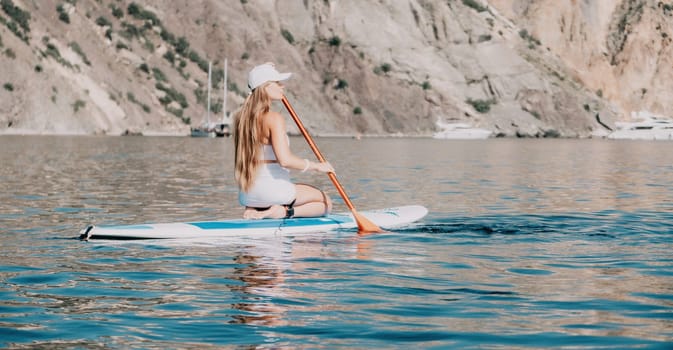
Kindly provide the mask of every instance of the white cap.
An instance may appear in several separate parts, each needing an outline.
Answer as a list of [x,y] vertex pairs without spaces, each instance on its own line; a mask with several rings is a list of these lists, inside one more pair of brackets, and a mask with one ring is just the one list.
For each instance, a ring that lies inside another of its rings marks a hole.
[[293,73],[280,73],[274,68],[273,64],[265,63],[266,64],[259,65],[255,67],[249,72],[248,79],[248,87],[252,90],[267,82],[272,81],[282,81],[288,79]]

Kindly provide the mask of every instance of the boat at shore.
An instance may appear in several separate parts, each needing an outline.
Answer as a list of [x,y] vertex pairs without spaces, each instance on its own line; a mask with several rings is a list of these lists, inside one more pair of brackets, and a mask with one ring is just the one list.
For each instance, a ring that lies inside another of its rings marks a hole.
[[486,139],[490,137],[492,133],[492,131],[485,129],[472,127],[471,125],[464,123],[446,123],[439,121],[436,124],[440,131],[434,133],[432,138],[439,139]]
[[227,123],[211,123],[209,124],[205,124],[200,127],[191,128],[190,133],[191,137],[229,137],[231,134],[230,129],[230,125]]
[[228,82],[227,75],[227,59],[225,59],[224,67],[223,94],[223,115],[221,123],[213,123],[210,121],[211,103],[212,70],[212,62],[209,61],[207,93],[206,120],[203,125],[196,127],[192,127],[189,134],[193,137],[226,137],[230,136],[230,125],[226,107],[227,95],[227,86]]
[[662,116],[658,116],[647,112],[640,112],[636,113],[632,113],[633,122],[615,122],[617,130],[607,135],[607,139],[651,140],[673,140],[673,120]]
[[193,137],[215,137],[215,133],[208,127],[206,126],[202,126],[204,127],[199,127],[191,128],[190,131],[190,136]]

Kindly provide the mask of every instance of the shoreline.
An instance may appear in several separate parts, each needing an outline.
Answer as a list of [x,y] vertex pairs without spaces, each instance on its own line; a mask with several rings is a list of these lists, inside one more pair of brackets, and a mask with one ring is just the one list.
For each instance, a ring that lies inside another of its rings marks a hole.
[[[498,136],[476,139],[454,138],[436,138],[431,134],[363,134],[359,135],[351,134],[329,133],[317,133],[310,136],[320,138],[331,138],[346,139],[348,138],[356,140],[365,139],[432,139],[440,141],[445,140],[457,141],[461,140],[472,141],[499,139],[573,139],[581,140],[590,139],[609,139],[605,136],[591,135],[584,137],[577,136],[573,137],[534,137],[506,136]],[[129,134],[110,134],[90,133],[46,132],[40,132],[29,130],[10,132],[0,131],[0,137],[31,136],[61,137],[65,136],[70,137],[181,137],[191,138],[191,134],[164,132],[152,132]],[[303,137],[300,133],[288,132],[287,135],[291,137]],[[228,139],[232,137],[205,137],[216,139]]]

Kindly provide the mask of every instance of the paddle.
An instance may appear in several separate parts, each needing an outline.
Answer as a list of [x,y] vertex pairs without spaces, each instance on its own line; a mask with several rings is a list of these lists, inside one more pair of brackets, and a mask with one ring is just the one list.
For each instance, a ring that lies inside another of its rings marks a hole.
[[[335,173],[329,171],[328,175],[351,212],[358,226],[358,233],[363,234],[374,233],[386,232],[380,228],[365,217],[359,214],[345,192],[345,191],[337,179]],[[310,136],[292,107],[286,97],[284,95],[282,102],[288,111],[319,161],[325,162],[325,159]]]

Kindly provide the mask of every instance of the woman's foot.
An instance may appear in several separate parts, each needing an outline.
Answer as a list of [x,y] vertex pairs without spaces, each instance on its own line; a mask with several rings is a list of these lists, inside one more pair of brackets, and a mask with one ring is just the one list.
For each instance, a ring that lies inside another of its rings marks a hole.
[[268,209],[260,211],[254,208],[248,207],[245,210],[243,215],[244,219],[263,219],[267,218],[278,219],[286,217],[286,207],[279,205],[273,205]]

